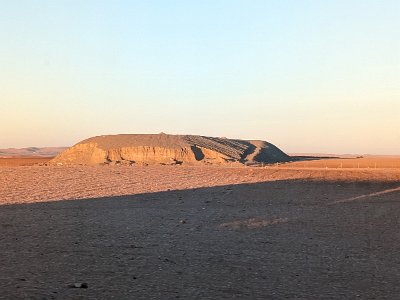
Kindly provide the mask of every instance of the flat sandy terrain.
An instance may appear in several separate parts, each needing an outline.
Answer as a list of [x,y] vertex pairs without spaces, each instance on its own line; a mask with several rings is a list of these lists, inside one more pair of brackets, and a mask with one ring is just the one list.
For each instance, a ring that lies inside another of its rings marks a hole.
[[[394,299],[400,294],[400,257],[398,253],[400,246],[400,169],[359,169],[249,168],[162,166],[134,167],[123,166],[83,167],[0,167],[0,299],[229,299]],[[88,288],[71,288],[74,283],[87,283]]]
[[357,169],[367,168],[374,169],[389,168],[400,169],[400,156],[375,156],[377,157],[371,156],[372,157],[354,158],[341,158],[319,159],[307,161],[303,161],[293,162],[282,165],[283,166],[291,168],[305,167],[306,168],[353,168]]
[[40,157],[28,156],[26,157],[0,157],[0,167],[9,167],[26,166],[30,166],[47,163],[47,162],[53,158],[54,157]]

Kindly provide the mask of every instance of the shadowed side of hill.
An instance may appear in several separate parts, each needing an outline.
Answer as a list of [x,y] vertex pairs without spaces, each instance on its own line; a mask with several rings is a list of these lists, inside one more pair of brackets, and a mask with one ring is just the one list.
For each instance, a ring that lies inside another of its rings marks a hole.
[[284,162],[289,160],[289,156],[273,145],[264,141],[249,141],[233,139],[188,135],[148,134],[121,134],[119,135],[106,135],[93,137],[82,141],[61,153],[51,161],[51,164],[65,165],[74,164],[90,165],[99,164],[191,164],[250,164],[265,163]]
[[248,141],[255,148],[253,152],[246,156],[246,160],[249,162],[258,163],[269,163],[280,162],[289,160],[289,156],[287,155],[273,144],[263,141]]

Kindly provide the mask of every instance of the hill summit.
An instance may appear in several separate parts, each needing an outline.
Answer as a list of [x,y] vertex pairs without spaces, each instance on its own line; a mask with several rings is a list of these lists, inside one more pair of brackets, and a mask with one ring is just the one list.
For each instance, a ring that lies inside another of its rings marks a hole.
[[107,135],[92,137],[82,141],[61,153],[50,162],[52,164],[67,165],[124,164],[233,164],[258,164],[267,163],[284,162],[289,160],[289,156],[272,144],[265,141],[251,140],[245,140],[210,137],[194,135],[173,135],[161,133],[159,134],[129,134]]

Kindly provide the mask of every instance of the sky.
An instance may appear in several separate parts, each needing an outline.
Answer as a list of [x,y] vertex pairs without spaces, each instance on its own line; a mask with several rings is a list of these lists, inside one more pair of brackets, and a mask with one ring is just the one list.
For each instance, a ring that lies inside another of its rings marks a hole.
[[235,138],[268,140],[288,153],[315,153],[400,154],[400,0],[212,0],[192,1],[188,0],[130,1],[56,0],[0,0],[0,148],[36,146],[70,146],[89,136],[124,133],[148,133],[195,134]]

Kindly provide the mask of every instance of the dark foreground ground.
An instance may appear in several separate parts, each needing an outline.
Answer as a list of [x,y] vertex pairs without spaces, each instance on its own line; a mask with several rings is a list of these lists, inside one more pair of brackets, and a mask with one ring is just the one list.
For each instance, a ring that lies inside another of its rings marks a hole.
[[[285,180],[272,182],[257,183],[96,199],[8,205],[0,205],[0,299],[7,299],[281,299],[397,299],[400,294],[400,190],[389,190],[400,187],[400,182],[324,182],[301,180]],[[74,283],[87,283],[87,288],[71,288]]]

